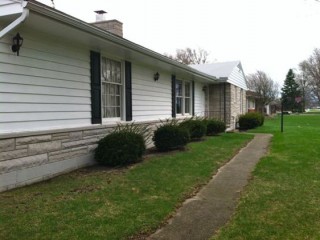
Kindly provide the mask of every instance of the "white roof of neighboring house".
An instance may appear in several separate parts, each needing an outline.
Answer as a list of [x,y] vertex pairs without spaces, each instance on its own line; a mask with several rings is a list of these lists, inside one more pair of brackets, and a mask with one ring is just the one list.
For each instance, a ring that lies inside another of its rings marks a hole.
[[218,62],[209,64],[189,65],[195,69],[217,78],[222,81],[230,83],[246,90],[247,90],[246,82],[246,78],[240,61],[231,61],[227,62]]

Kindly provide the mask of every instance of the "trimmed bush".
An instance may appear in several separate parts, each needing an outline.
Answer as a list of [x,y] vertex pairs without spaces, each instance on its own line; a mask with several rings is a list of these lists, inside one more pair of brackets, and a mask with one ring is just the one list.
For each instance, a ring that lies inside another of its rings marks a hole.
[[190,135],[191,140],[200,139],[206,134],[206,124],[203,120],[197,119],[190,119],[183,121],[180,125],[180,127],[188,130]]
[[138,162],[142,159],[142,156],[145,152],[146,148],[145,139],[149,137],[149,127],[144,125],[137,125],[133,124],[119,125],[108,135],[102,139],[98,142],[98,146],[95,151],[95,157],[96,161],[104,165],[111,166],[126,165]]
[[210,119],[206,121],[207,125],[207,130],[206,134],[210,136],[211,135],[217,135],[217,134],[225,132],[226,128],[226,124],[220,120]]
[[264,122],[264,117],[262,114],[255,112],[251,112],[240,116],[239,119],[239,125],[240,129],[246,130],[247,129],[251,129],[255,128],[259,126],[262,126]]
[[156,129],[154,133],[153,140],[156,147],[159,151],[167,151],[184,147],[189,141],[190,138],[189,133],[186,129],[181,128],[177,125],[173,124],[164,124]]
[[146,149],[145,144],[143,137],[139,134],[130,132],[113,132],[102,139],[98,142],[98,146],[95,151],[95,160],[104,165],[111,166],[125,165],[133,163],[140,161]]

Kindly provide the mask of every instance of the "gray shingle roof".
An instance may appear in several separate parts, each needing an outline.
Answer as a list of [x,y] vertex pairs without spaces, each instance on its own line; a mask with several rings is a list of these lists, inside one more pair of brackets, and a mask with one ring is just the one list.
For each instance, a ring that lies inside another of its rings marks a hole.
[[229,77],[236,66],[237,67],[240,63],[240,61],[232,61],[228,62],[218,62],[209,64],[191,65],[190,66],[195,69],[203,72],[210,75],[214,76],[218,78],[229,78]]

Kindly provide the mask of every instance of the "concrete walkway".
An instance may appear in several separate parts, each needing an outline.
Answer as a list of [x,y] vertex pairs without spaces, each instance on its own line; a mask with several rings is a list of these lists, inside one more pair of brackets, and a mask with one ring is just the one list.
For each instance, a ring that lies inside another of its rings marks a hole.
[[194,197],[185,201],[182,207],[178,210],[176,214],[169,222],[169,223],[148,238],[146,239],[153,240],[205,240],[210,239],[219,228],[226,224],[234,212],[239,200],[241,190],[247,185],[252,171],[259,159],[267,153],[270,140],[273,135],[267,134],[256,134],[253,140],[245,147],[230,161],[218,170],[218,172],[206,186]]

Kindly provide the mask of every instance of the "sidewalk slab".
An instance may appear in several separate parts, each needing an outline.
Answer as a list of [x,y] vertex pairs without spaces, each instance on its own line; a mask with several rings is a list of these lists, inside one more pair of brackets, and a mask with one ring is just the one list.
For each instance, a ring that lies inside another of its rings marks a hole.
[[252,172],[256,164],[263,156],[267,154],[269,144],[272,134],[255,134],[254,139],[245,147],[231,160],[225,165],[219,169],[217,174],[213,177],[207,185],[199,191],[197,195],[190,199],[187,199],[173,218],[169,220],[169,223],[146,239],[150,240],[205,240],[210,239],[219,228],[225,225],[235,211],[240,195],[241,190],[247,185]]

